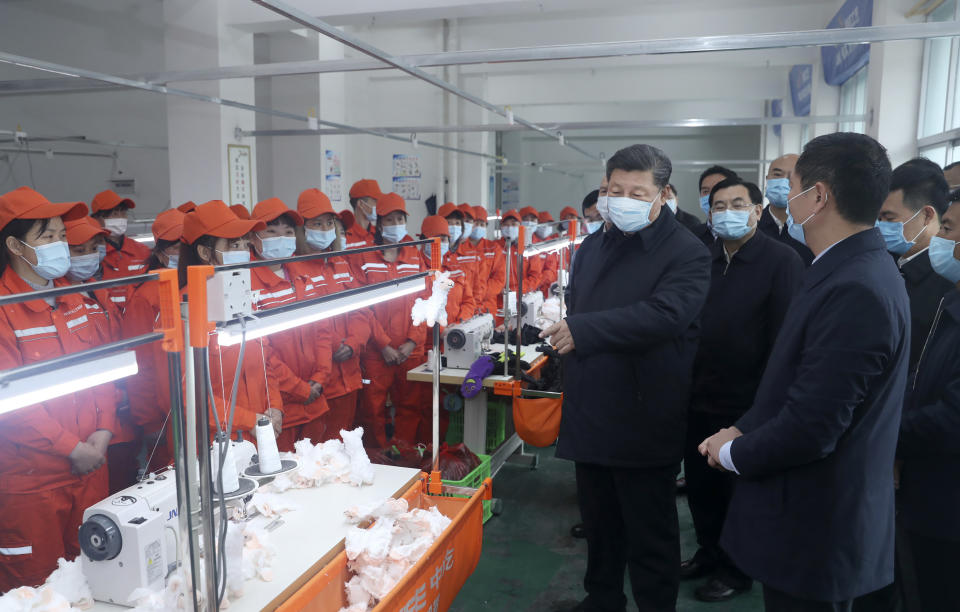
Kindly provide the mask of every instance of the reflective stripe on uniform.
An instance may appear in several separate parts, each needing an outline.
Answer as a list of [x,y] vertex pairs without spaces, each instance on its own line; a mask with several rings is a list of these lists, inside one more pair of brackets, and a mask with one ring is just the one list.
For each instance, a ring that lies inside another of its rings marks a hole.
[[48,333],[56,333],[57,331],[55,326],[46,326],[44,327],[38,327],[25,329],[21,330],[15,329],[14,333],[17,338],[29,337],[30,336]]
[[32,546],[24,546],[20,547],[0,547],[0,554],[4,555],[13,556],[27,555],[32,554]]
[[361,268],[363,271],[367,271],[369,269],[381,269],[385,270],[388,268],[387,264],[381,263],[375,263],[371,262],[363,264]]
[[110,301],[117,303],[122,303],[126,301],[126,297],[110,297]]
[[397,270],[415,270],[419,271],[420,270],[420,266],[419,265],[409,264],[398,264],[397,266]]

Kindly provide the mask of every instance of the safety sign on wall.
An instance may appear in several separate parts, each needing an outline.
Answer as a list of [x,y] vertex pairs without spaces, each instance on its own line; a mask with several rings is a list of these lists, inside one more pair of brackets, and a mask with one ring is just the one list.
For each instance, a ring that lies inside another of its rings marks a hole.
[[421,200],[421,173],[419,156],[406,154],[393,154],[393,167],[392,190],[402,197],[406,200]]
[[229,205],[240,204],[250,209],[252,202],[251,149],[249,145],[228,144],[228,165]]

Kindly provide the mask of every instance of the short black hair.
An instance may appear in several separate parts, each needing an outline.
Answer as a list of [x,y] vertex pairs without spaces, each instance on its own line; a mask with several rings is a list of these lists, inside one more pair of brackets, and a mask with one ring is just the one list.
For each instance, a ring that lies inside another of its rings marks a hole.
[[267,226],[275,226],[283,224],[289,225],[290,227],[295,229],[297,226],[296,220],[294,218],[290,213],[283,213],[272,220],[266,223]]
[[956,161],[958,162],[953,162],[944,167],[943,170],[944,172],[952,170],[956,168],[960,167],[960,161]]
[[636,144],[620,149],[606,162],[606,175],[609,180],[613,170],[634,171],[652,171],[654,184],[661,189],[668,184],[672,171],[672,163],[665,153],[661,149],[645,144]]
[[889,192],[903,190],[903,202],[911,211],[918,212],[925,206],[931,205],[941,217],[948,207],[949,186],[939,165],[925,158],[914,158],[897,167],[892,173]]
[[959,188],[950,193],[948,199],[949,201],[948,206],[949,208],[949,204],[960,202],[960,188]]
[[742,186],[746,188],[748,192],[748,196],[754,205],[762,205],[763,201],[763,195],[758,186],[754,183],[746,181],[739,177],[725,179],[717,184],[713,187],[709,196],[710,205],[712,206],[715,194],[722,189],[738,186]]
[[36,233],[39,235],[44,233],[48,229],[51,218],[35,219],[15,218],[8,222],[4,227],[0,228],[0,274],[4,273],[9,263],[9,256],[6,244],[6,239],[11,236],[22,242],[25,242],[31,230],[38,224]]
[[698,183],[698,188],[702,187],[703,182],[706,177],[717,174],[724,176],[726,179],[739,178],[739,175],[734,171],[728,168],[719,165],[715,165],[708,168],[701,173]]
[[883,203],[889,192],[892,170],[886,149],[873,138],[859,133],[838,132],[817,137],[807,143],[796,164],[794,174],[798,176],[802,189],[808,189],[818,182],[822,182],[829,186],[835,198],[838,213],[849,222],[864,225],[874,225]]
[[585,196],[582,202],[581,209],[584,214],[587,209],[597,204],[599,196],[599,190],[593,190]]
[[90,216],[97,219],[104,218],[108,214],[118,209],[124,211],[129,211],[131,207],[126,199],[114,207],[110,209],[96,211],[91,213]]

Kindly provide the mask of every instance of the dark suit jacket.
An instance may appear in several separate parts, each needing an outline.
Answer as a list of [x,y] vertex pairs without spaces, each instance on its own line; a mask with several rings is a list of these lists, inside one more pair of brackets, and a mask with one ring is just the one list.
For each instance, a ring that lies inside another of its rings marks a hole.
[[576,348],[563,361],[564,401],[557,456],[579,462],[620,467],[664,466],[681,462],[692,367],[699,332],[698,319],[709,288],[709,254],[706,248],[677,222],[667,207],[651,225],[629,237],[616,228],[589,236],[579,249],[570,285],[567,320]]
[[903,460],[900,490],[900,519],[906,529],[934,538],[960,542],[960,290],[954,289],[943,298],[939,319],[930,333],[921,359],[905,404],[901,425],[898,457]]
[[952,284],[932,270],[928,252],[925,251],[905,264],[900,269],[905,281],[911,309],[912,334],[911,339],[910,366],[911,372],[916,367],[924,343],[930,330],[939,305],[943,296],[953,288]]
[[807,246],[791,237],[785,225],[782,230],[770,211],[769,207],[764,209],[758,224],[758,228],[769,236],[782,243],[794,249],[801,258],[806,266],[809,266],[813,260],[813,254]]
[[910,330],[909,306],[904,284],[878,230],[870,228],[835,245],[807,270],[802,286],[787,313],[751,409],[736,424],[744,435],[733,442],[730,456],[739,473],[721,541],[737,566],[760,582],[797,597],[815,601],[836,602],[855,598],[890,584],[893,579],[894,494],[892,472],[907,374]]
[[679,208],[675,216],[678,222],[685,227],[699,239],[704,244],[709,247],[716,242],[716,239],[705,222],[700,221],[697,217]]

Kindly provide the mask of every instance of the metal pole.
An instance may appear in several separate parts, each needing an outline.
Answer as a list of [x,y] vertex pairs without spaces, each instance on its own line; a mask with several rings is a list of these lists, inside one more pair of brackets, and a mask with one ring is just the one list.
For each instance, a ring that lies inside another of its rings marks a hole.
[[439,325],[435,323],[433,327],[433,340],[434,354],[432,378],[432,464],[434,473],[439,471],[439,456],[438,451],[440,434],[439,429],[440,408],[439,393],[439,375],[441,366],[440,347],[440,332]]
[[504,236],[506,248],[505,271],[505,283],[503,291],[503,308],[504,334],[504,368],[503,375],[508,377],[508,366],[509,326],[510,317],[509,302],[511,271],[511,241]]
[[[520,375],[521,347],[521,330],[523,283],[523,253],[524,243],[520,243],[517,249],[517,288],[516,329],[515,328],[516,339],[516,344],[515,367],[514,377],[519,379]],[[525,228],[521,226],[520,231],[519,240],[525,242]]]
[[[201,516],[199,490],[197,480],[198,468],[196,425],[196,407],[194,353],[189,348],[184,351],[185,363],[185,402],[184,423],[185,443],[183,447],[184,477],[187,486],[189,515],[188,521],[190,528],[189,543],[193,595],[196,602],[196,611],[200,610],[199,602],[201,598],[202,580],[200,570],[200,532]],[[190,347],[188,303],[184,302],[181,306],[185,342],[184,347]]]
[[[199,444],[197,453],[200,472],[200,512],[201,534],[203,542],[204,566],[206,610],[217,609],[217,571],[215,537],[214,506],[212,486],[212,471],[209,440],[210,422],[207,390],[208,386],[207,372],[208,348],[193,348],[195,373],[195,392],[198,398],[196,432]],[[238,369],[243,364],[237,364]]]

